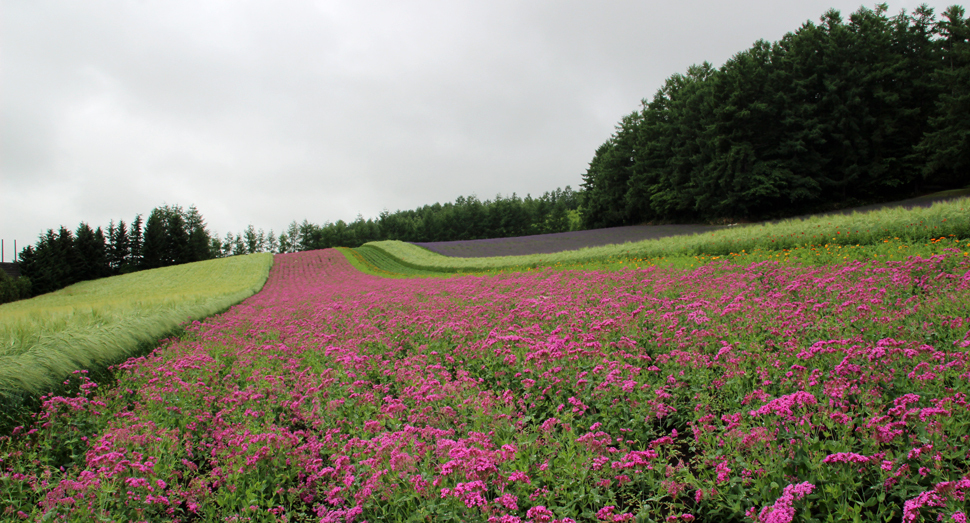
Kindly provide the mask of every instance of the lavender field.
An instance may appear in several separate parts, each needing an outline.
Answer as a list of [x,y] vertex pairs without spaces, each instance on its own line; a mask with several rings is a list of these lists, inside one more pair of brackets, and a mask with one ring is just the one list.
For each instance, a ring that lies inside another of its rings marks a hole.
[[721,229],[723,227],[703,225],[668,225],[652,226],[643,225],[601,229],[516,237],[443,242],[415,242],[414,244],[440,254],[448,256],[474,258],[478,257],[509,256],[556,253],[590,247],[609,245],[675,236],[697,234]]

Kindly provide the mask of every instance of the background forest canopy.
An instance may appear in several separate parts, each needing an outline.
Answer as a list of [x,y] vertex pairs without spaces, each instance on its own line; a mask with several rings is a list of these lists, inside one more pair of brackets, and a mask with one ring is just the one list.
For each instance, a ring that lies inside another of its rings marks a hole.
[[937,188],[962,187],[970,177],[970,25],[961,6],[948,7],[940,21],[926,4],[909,13],[887,16],[888,6],[882,3],[873,9],[861,8],[845,20],[835,9],[825,13],[818,24],[808,22],[776,43],[760,41],[716,69],[707,62],[670,77],[650,101],[643,100],[641,109],[623,118],[610,138],[597,151],[584,178],[583,226],[593,228],[644,223],[753,220],[786,216],[895,199]]
[[35,245],[24,248],[19,255],[21,277],[15,289],[9,281],[10,292],[0,292],[0,303],[51,292],[78,282],[119,274],[227,256],[265,252],[283,253],[334,247],[357,247],[367,242],[380,240],[437,241],[476,239],[560,232],[577,229],[580,225],[578,211],[580,196],[568,187],[543,194],[539,198],[497,195],[494,200],[481,201],[476,196],[460,197],[453,203],[426,205],[417,209],[392,213],[384,210],[377,219],[365,219],[359,215],[351,224],[341,220],[318,225],[305,220],[301,223],[293,222],[278,237],[272,229],[267,233],[250,225],[241,233],[227,233],[223,239],[209,231],[201,214],[194,205],[186,209],[176,205],[166,205],[153,209],[145,221],[139,213],[130,224],[112,221],[106,229],[81,223],[74,232],[62,225],[57,231],[50,229],[40,237]]

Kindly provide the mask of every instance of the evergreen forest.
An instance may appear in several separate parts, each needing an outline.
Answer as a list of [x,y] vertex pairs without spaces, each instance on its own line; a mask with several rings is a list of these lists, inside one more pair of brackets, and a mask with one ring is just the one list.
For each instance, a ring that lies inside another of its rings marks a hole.
[[759,41],[717,68],[706,62],[669,77],[653,98],[619,122],[614,133],[596,152],[583,179],[583,227],[594,228],[647,223],[721,222],[781,217],[896,199],[931,190],[965,185],[970,178],[970,25],[963,7],[950,6],[938,21],[932,9],[924,5],[912,12],[888,17],[886,4],[860,9],[846,19],[836,10],[828,10],[817,23],[807,22],[775,43]]
[[[579,213],[581,195],[567,186],[534,198],[528,195],[523,199],[514,194],[507,197],[498,195],[492,200],[479,200],[476,196],[458,197],[454,203],[426,205],[416,209],[391,213],[385,210],[377,219],[365,219],[361,216],[349,224],[341,220],[317,225],[305,220],[301,223],[292,222],[284,233],[278,237],[278,247],[268,249],[277,252],[291,252],[340,246],[357,247],[370,241],[395,240],[410,242],[431,242],[498,238],[564,232],[581,228]],[[252,237],[251,232],[247,231],[247,237]]]
[[62,225],[58,230],[48,229],[33,246],[26,247],[19,254],[20,280],[26,279],[31,296],[48,293],[78,282],[114,275],[208,259],[212,257],[211,240],[202,216],[194,206],[184,209],[177,205],[154,208],[146,221],[138,214],[129,226],[122,220],[116,224],[112,221],[106,230],[100,227],[94,228],[82,221],[74,232]]

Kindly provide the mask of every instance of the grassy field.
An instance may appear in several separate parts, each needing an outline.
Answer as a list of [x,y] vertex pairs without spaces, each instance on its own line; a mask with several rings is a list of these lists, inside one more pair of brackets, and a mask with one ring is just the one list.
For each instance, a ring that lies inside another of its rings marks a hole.
[[379,276],[393,278],[440,276],[446,274],[441,271],[427,270],[409,266],[389,254],[382,249],[371,245],[365,245],[355,249],[347,248],[338,248],[344,255],[350,264],[362,272]]
[[[384,258],[374,257],[376,265],[392,273],[402,267],[410,271],[454,273],[471,273],[523,269],[547,266],[570,266],[617,261],[702,258],[729,256],[754,252],[779,253],[794,251],[801,253],[818,249],[871,247],[882,249],[887,240],[905,245],[913,243],[927,244],[935,239],[970,239],[970,198],[935,204],[928,208],[906,209],[896,208],[844,215],[832,215],[789,220],[772,224],[736,227],[697,235],[672,237],[547,254],[516,256],[466,258],[446,257],[414,245],[397,241],[371,242],[362,247],[384,251]],[[393,260],[393,265],[383,265],[383,260]],[[804,259],[809,259],[812,254],[805,254]]]
[[266,280],[273,259],[271,254],[257,254],[168,267],[79,283],[56,292],[0,306],[0,403],[8,404],[22,394],[36,395],[49,390],[78,369],[102,369],[122,361],[142,348],[173,332],[186,321],[200,319],[225,309],[258,291]]

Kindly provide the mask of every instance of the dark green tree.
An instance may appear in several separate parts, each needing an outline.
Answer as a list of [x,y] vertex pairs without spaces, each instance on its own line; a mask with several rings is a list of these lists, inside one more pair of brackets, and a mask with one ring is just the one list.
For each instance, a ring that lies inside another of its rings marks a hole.
[[612,137],[599,147],[584,176],[582,187],[584,191],[583,213],[584,227],[595,228],[629,224],[629,214],[625,206],[617,204],[623,201],[633,175],[636,158],[636,143],[638,127],[642,116],[638,111],[624,117]]
[[161,208],[154,208],[145,222],[144,237],[141,250],[141,269],[149,269],[163,267],[170,264],[168,257],[171,250],[169,242],[165,211]]
[[250,254],[262,251],[262,244],[254,226],[251,224],[244,230],[243,237],[246,247],[246,253]]
[[287,253],[292,252],[292,246],[289,235],[285,232],[280,234],[279,239],[279,253]]
[[116,228],[113,224],[109,228],[109,242],[108,253],[109,265],[114,273],[123,273],[131,271],[131,243],[127,227],[124,221],[120,220]]
[[936,29],[942,37],[942,60],[939,68],[934,71],[933,78],[941,90],[937,103],[937,114],[929,121],[929,129],[919,146],[919,151],[928,159],[922,173],[928,183],[935,185],[954,185],[965,184],[970,177],[970,19],[964,17],[966,13],[963,7],[954,5],[946,10]]
[[142,214],[137,214],[130,227],[129,237],[130,241],[130,250],[129,267],[133,270],[138,270],[143,264],[142,252],[144,239],[143,228],[143,223]]
[[82,222],[78,227],[75,233],[74,247],[69,260],[71,265],[72,277],[73,282],[90,280],[104,277],[110,274],[110,268],[107,261],[107,251],[105,238],[101,229],[94,230],[87,224]]
[[641,110],[623,118],[610,139],[597,149],[583,180],[583,226],[600,227],[649,222],[767,218],[828,209],[859,203],[882,201],[913,195],[924,185],[955,185],[966,179],[970,94],[970,70],[966,69],[968,32],[963,8],[950,8],[946,21],[936,25],[932,10],[924,4],[911,13],[887,17],[888,6],[881,4],[872,9],[861,8],[845,20],[837,10],[828,10],[817,24],[809,22],[772,45],[760,40],[716,70],[706,63],[670,77],[650,102],[644,101]]
[[212,258],[211,247],[211,239],[204,220],[201,214],[195,206],[191,205],[185,214],[185,227],[187,235],[187,247],[185,257],[185,262],[191,262],[200,261]]
[[176,205],[163,207],[163,215],[167,239],[166,244],[167,249],[164,256],[166,266],[190,262],[189,233],[185,213],[182,208]]
[[31,284],[29,278],[22,276],[16,279],[11,278],[4,271],[0,271],[0,304],[11,302],[31,297]]

